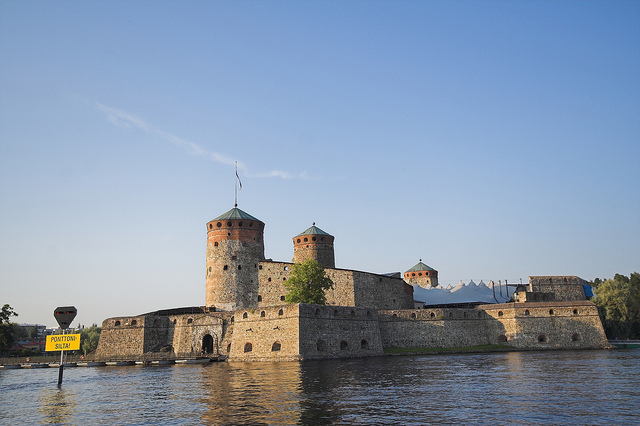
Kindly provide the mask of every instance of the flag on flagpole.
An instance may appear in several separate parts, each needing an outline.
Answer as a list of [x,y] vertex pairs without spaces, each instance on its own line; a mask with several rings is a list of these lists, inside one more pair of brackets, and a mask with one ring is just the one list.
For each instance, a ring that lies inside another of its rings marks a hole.
[[237,167],[237,161],[236,163],[236,176],[239,184],[239,188],[241,191],[242,187],[242,183],[238,174]]

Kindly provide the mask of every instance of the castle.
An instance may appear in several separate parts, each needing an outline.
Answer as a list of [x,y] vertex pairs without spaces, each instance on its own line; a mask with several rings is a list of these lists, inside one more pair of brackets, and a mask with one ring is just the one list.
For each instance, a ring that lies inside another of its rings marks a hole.
[[[380,356],[388,348],[456,348],[489,345],[501,345],[521,350],[605,348],[608,344],[595,305],[586,299],[583,280],[576,277],[530,277],[529,284],[517,286],[511,299],[494,299],[498,303],[430,304],[428,300],[414,301],[414,289],[438,287],[437,271],[421,262],[403,274],[378,274],[335,267],[334,237],[314,225],[293,238],[293,262],[282,262],[265,259],[263,238],[265,223],[236,207],[206,223],[207,233],[205,306],[169,309],[135,316],[107,318],[102,324],[102,333],[96,353],[96,359],[122,358],[169,352],[177,356],[193,357],[201,354],[224,357],[230,361],[277,361]],[[312,258],[325,266],[326,273],[333,281],[334,287],[326,293],[327,305],[286,304],[284,283],[289,277],[292,265]]]

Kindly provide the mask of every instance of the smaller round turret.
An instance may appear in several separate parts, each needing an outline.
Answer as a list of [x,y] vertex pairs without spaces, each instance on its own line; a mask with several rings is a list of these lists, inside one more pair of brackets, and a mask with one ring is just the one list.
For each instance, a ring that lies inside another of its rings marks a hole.
[[314,222],[311,227],[293,238],[294,248],[294,254],[293,263],[301,263],[309,259],[314,259],[326,268],[335,268],[334,237],[317,227]]
[[406,282],[412,285],[418,285],[423,288],[434,287],[438,286],[438,271],[430,267],[422,262],[422,259],[420,259],[419,263],[404,273],[404,277]]

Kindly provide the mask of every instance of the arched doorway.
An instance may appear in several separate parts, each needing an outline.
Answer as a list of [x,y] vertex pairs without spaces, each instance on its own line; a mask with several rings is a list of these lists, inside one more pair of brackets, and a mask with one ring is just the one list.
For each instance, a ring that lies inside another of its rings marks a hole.
[[202,344],[202,352],[206,354],[211,354],[213,353],[214,345],[214,341],[213,337],[209,334],[208,334],[203,337]]

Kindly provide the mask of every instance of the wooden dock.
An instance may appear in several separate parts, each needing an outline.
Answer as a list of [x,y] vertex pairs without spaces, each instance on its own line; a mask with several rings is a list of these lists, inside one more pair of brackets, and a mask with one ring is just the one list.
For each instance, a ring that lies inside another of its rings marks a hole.
[[[153,354],[131,356],[113,357],[102,359],[77,355],[71,355],[67,357],[64,363],[64,368],[77,367],[97,367],[120,366],[153,366],[168,365],[205,364],[213,362],[223,361],[225,359],[218,355],[197,356],[190,354]],[[41,356],[39,357],[16,357],[0,358],[0,369],[26,369],[57,368],[61,365],[59,356]]]

